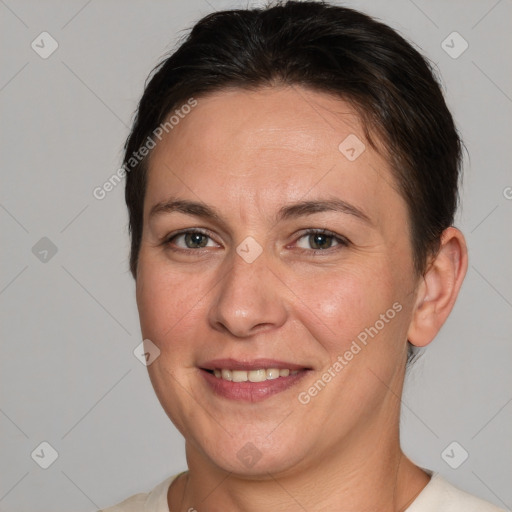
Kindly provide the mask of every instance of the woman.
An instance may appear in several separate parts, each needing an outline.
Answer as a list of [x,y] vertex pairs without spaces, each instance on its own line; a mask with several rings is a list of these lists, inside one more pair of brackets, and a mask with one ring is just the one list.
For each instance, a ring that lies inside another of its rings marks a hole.
[[354,10],[313,2],[285,2],[268,8],[215,13],[198,22],[185,42],[157,68],[145,90],[126,148],[124,165],[131,234],[131,263],[150,378],[163,408],[185,438],[188,470],[165,480],[150,493],[135,495],[107,511],[301,511],[494,511],[499,509],[450,485],[444,478],[414,464],[401,450],[399,438],[400,401],[407,361],[434,339],[452,309],[468,266],[464,235],[453,226],[461,159],[461,142],[438,85],[426,60],[392,29]]

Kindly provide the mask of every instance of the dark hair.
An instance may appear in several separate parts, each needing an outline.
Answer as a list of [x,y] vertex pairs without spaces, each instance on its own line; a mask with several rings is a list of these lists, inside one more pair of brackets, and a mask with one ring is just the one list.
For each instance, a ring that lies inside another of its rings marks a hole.
[[128,170],[125,193],[131,236],[130,270],[135,278],[143,225],[143,213],[148,157],[134,161],[133,156],[177,105],[199,96],[229,88],[255,89],[267,86],[299,86],[335,95],[351,103],[360,114],[368,141],[375,148],[374,133],[382,144],[393,171],[396,184],[408,207],[415,269],[422,274],[425,270],[429,256],[437,252],[442,231],[453,223],[458,200],[458,185],[461,162],[461,142],[433,71],[426,59],[391,28],[358,11],[317,1],[283,1],[265,8],[223,11],[208,14],[196,24],[180,47],[154,69],[139,104],[132,130],[125,145],[124,168]]

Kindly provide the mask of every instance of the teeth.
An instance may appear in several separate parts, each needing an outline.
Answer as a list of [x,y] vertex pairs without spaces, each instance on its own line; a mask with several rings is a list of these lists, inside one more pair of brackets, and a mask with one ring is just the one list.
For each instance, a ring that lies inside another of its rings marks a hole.
[[242,371],[234,370],[232,372],[232,381],[235,382],[243,382],[248,380],[248,376],[246,371]]
[[280,373],[278,369],[270,369],[266,370],[266,376],[267,380],[271,380],[276,379],[281,375],[279,375]]
[[253,382],[262,382],[266,380],[273,380],[279,377],[286,377],[297,374],[298,370],[291,371],[288,369],[274,369],[262,369],[247,371],[223,369],[214,369],[214,373],[215,377],[234,382],[244,382],[248,381]]
[[265,368],[260,370],[255,370],[247,372],[248,380],[251,382],[261,382],[266,380],[266,372]]

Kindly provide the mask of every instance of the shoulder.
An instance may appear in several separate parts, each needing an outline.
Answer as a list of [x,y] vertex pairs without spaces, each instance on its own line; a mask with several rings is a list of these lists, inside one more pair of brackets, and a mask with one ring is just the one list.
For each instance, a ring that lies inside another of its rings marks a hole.
[[144,512],[148,511],[155,512],[169,512],[167,501],[167,492],[170,485],[175,478],[180,475],[177,474],[167,478],[158,484],[154,489],[147,493],[139,493],[127,498],[121,502],[117,504],[101,510],[98,512]]
[[101,510],[98,512],[137,512],[142,511],[146,500],[148,496],[148,493],[140,493],[130,497],[119,503],[110,507]]
[[456,487],[443,478],[439,473],[434,473],[430,481],[414,501],[406,510],[406,512],[503,512],[503,510],[490,503],[468,493]]

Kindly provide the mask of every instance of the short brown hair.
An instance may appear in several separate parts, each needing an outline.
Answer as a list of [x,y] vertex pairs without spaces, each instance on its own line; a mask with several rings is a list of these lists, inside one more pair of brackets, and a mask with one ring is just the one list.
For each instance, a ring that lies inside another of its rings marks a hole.
[[155,68],[150,76],[138,108],[133,126],[125,145],[124,167],[128,169],[125,193],[131,237],[130,270],[135,278],[143,226],[143,209],[147,177],[147,157],[133,165],[129,160],[172,110],[189,99],[228,88],[252,89],[279,84],[304,87],[335,95],[353,104],[363,120],[368,140],[373,145],[371,132],[375,130],[384,146],[398,187],[408,206],[415,269],[420,273],[425,271],[428,257],[437,251],[442,231],[453,223],[458,200],[458,187],[461,164],[461,141],[432,68],[426,59],[393,29],[358,11],[317,1],[283,1],[265,8],[222,11],[210,14],[197,22],[184,42]]

